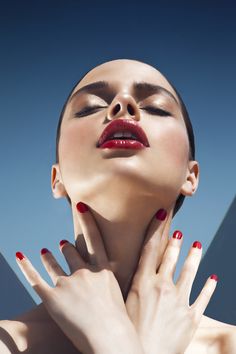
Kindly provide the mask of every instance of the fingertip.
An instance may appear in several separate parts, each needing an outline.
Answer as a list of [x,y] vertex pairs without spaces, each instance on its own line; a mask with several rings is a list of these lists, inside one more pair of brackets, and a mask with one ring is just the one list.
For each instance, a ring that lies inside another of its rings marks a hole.
[[69,241],[64,239],[60,241],[59,245],[62,250],[63,245],[69,243]]
[[202,245],[201,242],[197,241],[194,241],[192,245],[193,248],[202,249]]
[[183,235],[181,231],[179,230],[175,230],[177,231],[174,231],[172,238],[180,240],[181,239]]
[[216,281],[217,283],[219,279],[217,275],[216,274],[212,274],[210,277],[210,279],[212,279]]
[[164,221],[165,220],[167,215],[167,211],[164,209],[159,209],[155,215],[156,219],[162,221]]
[[84,213],[88,211],[89,210],[87,205],[86,204],[82,202],[78,202],[76,205],[76,207],[79,213]]
[[40,252],[41,254],[42,255],[43,255],[50,252],[47,248],[42,248]]
[[26,258],[22,252],[19,251],[15,253],[15,255],[18,261],[19,260],[20,261]]

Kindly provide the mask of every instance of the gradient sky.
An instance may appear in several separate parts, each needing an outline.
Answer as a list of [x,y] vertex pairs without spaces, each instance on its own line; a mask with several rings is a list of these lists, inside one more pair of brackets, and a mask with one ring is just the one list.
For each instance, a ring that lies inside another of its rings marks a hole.
[[[45,246],[50,249],[66,272],[68,267],[58,246],[60,240],[66,238],[73,243],[74,237],[71,213],[66,200],[52,198],[50,183],[52,165],[55,161],[55,143],[57,122],[64,102],[71,89],[81,76],[96,65],[112,59],[125,58],[141,60],[158,68],[178,89],[188,109],[195,133],[196,147],[196,157],[200,165],[200,181],[197,193],[191,198],[187,198],[172,224],[171,231],[178,229],[184,233],[184,242],[178,264],[176,276],[181,268],[192,242],[196,240],[201,241],[205,252],[215,234],[235,195],[236,173],[235,153],[236,149],[235,85],[236,41],[236,12],[232,1],[198,1],[194,2],[180,1],[145,1],[141,2],[103,1],[96,2],[76,1],[33,1],[2,1],[0,11],[1,78],[0,83],[1,116],[0,145],[1,216],[0,221],[1,239],[0,250],[26,288],[37,303],[42,301],[28,283],[14,259],[16,250],[24,252],[49,285],[53,285],[41,262],[40,249]],[[226,235],[226,240],[236,235]]]

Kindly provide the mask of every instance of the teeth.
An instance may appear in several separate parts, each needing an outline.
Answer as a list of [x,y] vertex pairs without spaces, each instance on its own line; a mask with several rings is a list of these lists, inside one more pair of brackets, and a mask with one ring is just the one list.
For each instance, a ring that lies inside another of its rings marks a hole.
[[137,137],[133,134],[129,132],[116,132],[118,133],[114,133],[111,137],[118,138],[123,138],[121,137],[130,138],[137,139]]

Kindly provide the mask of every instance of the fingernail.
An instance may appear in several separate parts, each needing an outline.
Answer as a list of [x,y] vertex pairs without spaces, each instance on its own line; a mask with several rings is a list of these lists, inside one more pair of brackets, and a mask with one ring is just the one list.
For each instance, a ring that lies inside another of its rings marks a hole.
[[62,247],[65,243],[69,243],[68,242],[67,240],[61,240],[60,243],[60,247]]
[[173,234],[173,238],[177,239],[181,239],[182,237],[182,232],[178,230],[176,230]]
[[83,213],[89,210],[88,209],[88,208],[86,204],[81,202],[78,202],[76,206],[78,211],[81,213]]
[[195,241],[192,245],[192,247],[201,249],[202,247],[201,243],[199,241]]
[[46,248],[42,248],[41,251],[41,255],[42,255],[46,253],[51,252]]
[[20,260],[24,259],[26,257],[20,252],[16,252],[16,257]]
[[165,220],[167,213],[165,209],[159,209],[155,216],[157,216],[155,217],[159,220],[163,220],[161,221]]
[[218,281],[218,276],[216,274],[212,274],[210,278],[216,280],[214,281]]

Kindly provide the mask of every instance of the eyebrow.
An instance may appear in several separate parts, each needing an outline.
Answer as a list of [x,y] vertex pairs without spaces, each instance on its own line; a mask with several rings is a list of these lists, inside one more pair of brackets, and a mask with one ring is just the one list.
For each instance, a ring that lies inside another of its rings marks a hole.
[[[147,97],[151,95],[158,94],[163,94],[168,96],[172,99],[179,105],[179,103],[173,94],[162,86],[157,85],[146,82],[134,82],[132,86],[132,89],[134,94],[137,98],[139,100],[145,99]],[[107,99],[108,101],[112,101],[112,99],[115,94],[115,90],[111,88],[109,83],[106,81],[98,81],[84,86],[73,93],[69,100],[70,103],[74,97],[80,95],[84,93],[88,93],[97,95]],[[111,91],[110,95],[107,91],[108,87]],[[106,93],[105,97],[104,96],[104,90],[106,90],[105,94]]]

